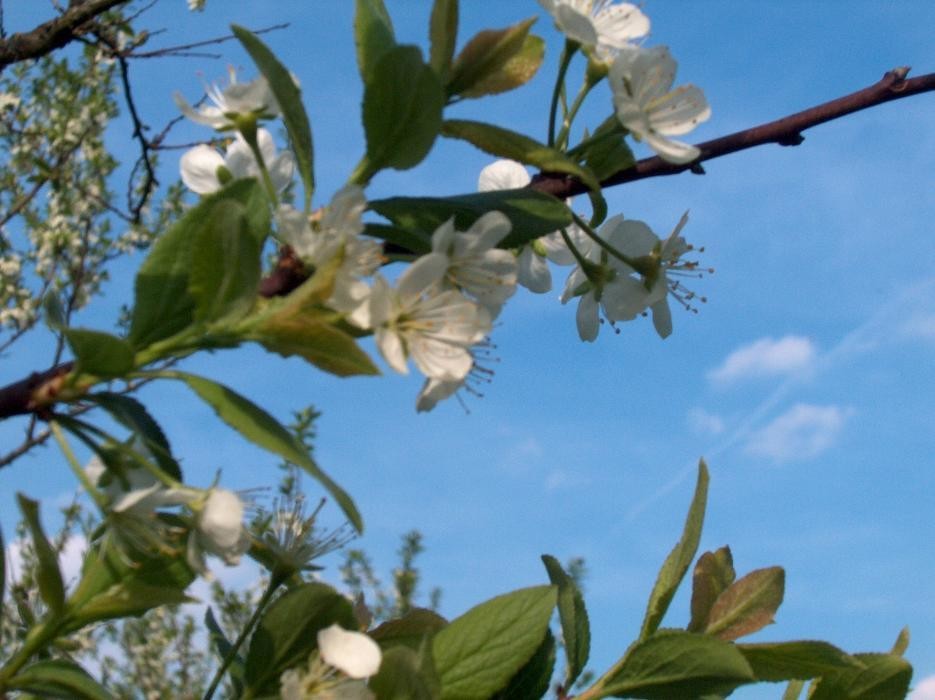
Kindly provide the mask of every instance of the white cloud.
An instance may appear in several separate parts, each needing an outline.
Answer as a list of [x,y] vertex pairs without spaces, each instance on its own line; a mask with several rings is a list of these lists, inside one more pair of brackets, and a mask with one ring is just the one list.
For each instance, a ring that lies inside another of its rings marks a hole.
[[[66,585],[78,580],[81,572],[81,568],[88,545],[86,538],[81,535],[73,535],[68,539],[62,552],[59,557],[59,566]],[[25,544],[24,540],[18,539],[9,543],[6,548],[7,581],[16,581],[22,573],[20,569],[22,551]]]
[[796,374],[811,368],[816,358],[816,349],[811,340],[805,337],[788,335],[777,340],[770,337],[760,339],[737,349],[730,354],[719,367],[709,372],[708,376],[711,381],[720,384],[728,384],[745,378]]
[[935,700],[935,675],[923,679],[917,684],[906,700]]
[[833,405],[823,406],[799,403],[750,436],[746,445],[746,452],[752,455],[769,458],[776,462],[800,461],[815,457],[831,447],[837,439],[847,420],[854,413],[852,408]]
[[725,429],[725,423],[722,417],[716,414],[710,413],[701,408],[696,407],[690,410],[687,417],[689,426],[694,433],[701,435],[717,435],[722,433]]
[[902,336],[911,339],[935,340],[935,314],[917,314],[910,317],[900,328]]

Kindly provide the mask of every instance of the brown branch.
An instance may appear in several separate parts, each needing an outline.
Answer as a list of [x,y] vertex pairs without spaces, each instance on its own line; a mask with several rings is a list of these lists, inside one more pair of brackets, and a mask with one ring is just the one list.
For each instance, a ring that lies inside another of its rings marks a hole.
[[[801,133],[807,129],[883,103],[935,90],[935,72],[906,80],[910,68],[902,67],[887,72],[879,82],[861,90],[777,120],[698,144],[701,154],[696,160],[686,164],[672,164],[657,156],[638,161],[635,165],[611,176],[600,184],[605,188],[652,177],[678,174],[689,170],[699,174],[704,172],[701,163],[729,154],[770,143],[786,146],[800,145],[804,139]],[[575,178],[555,173],[542,173],[533,178],[532,188],[563,199],[587,192],[587,187]]]
[[84,32],[84,25],[99,15],[130,0],[85,0],[84,2],[72,3],[66,11],[56,18],[42,24],[27,32],[16,33],[0,41],[0,73],[6,66],[25,60],[38,58],[65,46]]

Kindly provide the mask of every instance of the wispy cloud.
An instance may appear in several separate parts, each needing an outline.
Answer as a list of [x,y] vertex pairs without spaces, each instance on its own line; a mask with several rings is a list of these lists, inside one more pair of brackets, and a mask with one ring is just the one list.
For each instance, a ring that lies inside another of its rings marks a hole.
[[688,413],[687,419],[690,428],[694,433],[702,435],[720,435],[725,429],[725,422],[723,418],[717,414],[711,413],[699,407],[694,407]]
[[768,458],[777,463],[806,460],[817,456],[832,446],[839,436],[847,420],[854,413],[852,408],[833,405],[822,406],[802,403],[798,403],[763,427],[751,434],[746,443],[745,450],[748,454]]
[[932,675],[923,679],[915,685],[914,690],[908,695],[908,700],[935,700],[935,675]]
[[935,314],[931,313],[920,313],[912,316],[903,323],[900,329],[902,336],[908,339],[922,339],[935,341]]
[[708,374],[709,379],[716,384],[725,385],[747,378],[771,376],[789,376],[798,374],[812,367],[816,358],[816,349],[811,340],[805,337],[789,335],[778,339],[767,337],[741,347],[730,353],[723,363]]

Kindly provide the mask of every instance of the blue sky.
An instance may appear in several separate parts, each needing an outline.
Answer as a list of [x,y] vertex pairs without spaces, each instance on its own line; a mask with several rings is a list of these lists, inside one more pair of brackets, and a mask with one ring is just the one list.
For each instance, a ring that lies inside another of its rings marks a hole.
[[[702,550],[731,544],[738,573],[778,563],[787,569],[786,600],[774,624],[753,640],[825,638],[850,651],[885,650],[908,623],[916,682],[935,674],[935,551],[930,507],[935,493],[935,287],[932,94],[875,108],[809,131],[800,148],[764,147],[711,162],[705,175],[648,180],[607,191],[610,212],[642,220],[663,235],[690,209],[685,235],[717,271],[693,286],[709,300],[697,315],[674,311],[674,335],[661,342],[646,318],[603,332],[593,345],[576,338],[573,304],[563,308],[556,296],[519,293],[508,303],[495,333],[497,372],[482,401],[468,398],[469,414],[452,400],[427,416],[414,413],[419,376],[339,380],[252,349],[194,359],[189,368],[230,384],[282,417],[311,402],[322,411],[316,452],[321,465],[354,495],[368,525],[360,544],[388,572],[401,532],[418,527],[428,548],[422,560],[426,583],[444,588],[443,613],[453,616],[495,594],[546,580],[539,554],[587,559],[586,595],[594,637],[591,667],[600,672],[634,638],[657,569],[679,535],[699,456],[707,458],[713,479]],[[696,142],[779,117],[868,85],[896,66],[911,65],[916,75],[935,70],[935,6],[928,2],[647,2],[642,6],[654,24],[648,44],[668,44],[679,63],[678,81],[699,84],[712,106],[713,118],[689,136]],[[301,81],[315,135],[318,206],[342,185],[362,151],[358,81],[351,33],[352,3],[211,1],[203,14],[188,15],[183,0],[161,0],[146,23],[166,30],[154,47],[217,36],[230,21],[256,28],[287,20],[291,26],[265,38]],[[225,484],[241,488],[273,484],[273,459],[242,442],[179,387],[148,388],[142,396],[163,422],[192,482],[208,485],[219,467]],[[529,86],[511,94],[455,107],[450,115],[482,118],[544,138],[547,104],[561,39],[536,3],[463,1],[461,38],[538,14],[535,31],[547,39],[547,62]],[[202,81],[220,78],[229,63],[254,74],[246,56],[229,43],[220,60],[178,59],[134,64],[141,112],[155,128],[174,115],[173,90],[197,99]],[[367,196],[452,194],[474,190],[478,171],[492,159],[462,144],[439,141],[427,162],[416,170],[378,175]],[[74,488],[57,452],[38,451],[3,472],[2,522],[8,532],[16,490],[55,500]],[[400,40],[424,45],[430,2],[387,1]],[[136,259],[116,270],[106,298],[80,322],[107,329],[128,289]],[[45,351],[39,340],[4,359],[4,377],[20,378]],[[612,109],[607,91],[597,90],[580,122],[594,127]],[[685,625],[689,600],[682,594],[672,606],[668,623]],[[182,125],[171,140],[181,142],[209,136],[194,126]],[[740,698],[779,697],[780,689],[738,691]],[[163,182],[174,179],[177,155],[167,154]],[[14,442],[19,424],[0,426],[4,441]],[[7,8],[8,30],[25,20]],[[114,136],[114,149],[129,153],[126,137]]]

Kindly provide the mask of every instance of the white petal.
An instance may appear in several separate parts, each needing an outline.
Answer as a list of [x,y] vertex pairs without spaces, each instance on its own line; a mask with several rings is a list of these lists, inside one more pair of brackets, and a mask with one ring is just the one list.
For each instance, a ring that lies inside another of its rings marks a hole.
[[496,161],[481,170],[478,181],[478,190],[482,192],[487,191],[511,189],[516,189],[524,187],[530,183],[531,179],[529,174],[523,165],[516,161],[503,159]]
[[466,238],[473,239],[471,247],[472,251],[482,251],[492,249],[501,242],[512,231],[512,223],[501,211],[490,211],[478,218],[466,232]]
[[425,412],[433,410],[439,401],[446,399],[455,393],[464,385],[463,380],[451,381],[446,381],[435,379],[427,379],[417,398],[416,408],[418,412]]
[[554,17],[557,25],[567,38],[587,46],[597,45],[598,35],[591,18],[566,4],[560,4],[555,8]]
[[398,293],[401,299],[407,299],[417,297],[441,280],[447,270],[449,261],[447,256],[439,253],[431,253],[422,256],[412,263],[401,276],[397,284]]
[[375,339],[381,354],[392,369],[401,374],[408,374],[408,367],[406,361],[406,354],[400,336],[394,331],[381,328],[377,328],[375,332]]
[[294,176],[295,164],[291,152],[285,151],[272,160],[268,167],[273,185],[277,192],[281,192],[290,184]]
[[244,508],[242,501],[234,492],[223,489],[212,489],[204,505],[198,521],[199,531],[215,549],[215,553],[230,551],[236,547],[242,536]]
[[692,145],[681,142],[668,139],[664,137],[649,133],[644,138],[645,142],[663,159],[674,164],[681,164],[688,163],[696,159],[700,156],[700,149]]
[[701,89],[693,85],[682,85],[653,102],[650,121],[654,130],[665,135],[679,135],[687,133],[692,130],[700,123],[710,118],[711,110]]
[[517,282],[534,293],[546,293],[552,289],[552,281],[550,271],[546,259],[535,252],[531,245],[526,245],[521,250],[517,260]]
[[576,314],[576,320],[579,336],[583,341],[592,342],[596,339],[599,331],[599,316],[598,318],[599,307],[597,302],[593,293],[588,293],[581,296],[579,302]]
[[224,162],[228,169],[235,178],[242,178],[259,175],[259,170],[254,156],[249,146],[243,138],[238,134],[237,138],[230,144],[225,153]]
[[611,229],[606,232],[602,226],[601,233],[606,240],[620,252],[629,257],[634,258],[650,254],[660,239],[644,222],[635,220],[621,220]]
[[381,661],[381,652],[379,646],[367,635],[357,632],[347,631],[334,624],[327,628],[318,631],[317,637],[319,653],[322,660],[341,671],[351,678],[360,679],[374,675],[379,669]]
[[650,30],[650,20],[636,6],[628,3],[622,3],[605,7],[594,16],[593,22],[599,37],[599,43],[617,49],[627,46],[629,40],[645,36]]
[[672,331],[672,321],[671,312],[666,297],[657,302],[652,304],[651,308],[653,324],[660,337],[664,339],[668,337]]
[[198,194],[207,194],[218,190],[221,186],[217,173],[218,168],[225,165],[223,157],[214,149],[206,145],[199,145],[189,150],[181,157],[180,164],[181,177],[184,183],[189,189]]

